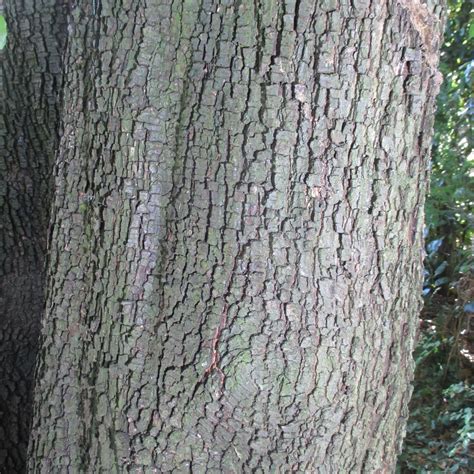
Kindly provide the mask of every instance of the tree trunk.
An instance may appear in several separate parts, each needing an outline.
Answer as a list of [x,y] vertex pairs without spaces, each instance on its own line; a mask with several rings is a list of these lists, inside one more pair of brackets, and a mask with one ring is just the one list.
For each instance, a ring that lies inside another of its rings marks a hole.
[[61,55],[65,38],[65,19],[64,2],[53,0],[23,1],[0,2],[0,10],[5,14],[9,28],[7,48],[0,52],[0,293],[0,472],[11,473],[23,471],[26,466],[26,452],[32,412],[32,395],[34,368],[40,324],[40,315],[44,307],[43,295],[46,242],[52,184],[52,168],[58,141],[57,131],[59,120],[59,94],[62,72]]
[[411,353],[414,345],[421,290],[423,206],[427,180],[434,97],[440,81],[436,66],[441,29],[442,2],[345,0],[163,1],[102,0],[73,7],[66,60],[64,127],[57,164],[47,304],[37,381],[30,467],[35,472],[390,472],[394,467],[405,424],[413,367]]

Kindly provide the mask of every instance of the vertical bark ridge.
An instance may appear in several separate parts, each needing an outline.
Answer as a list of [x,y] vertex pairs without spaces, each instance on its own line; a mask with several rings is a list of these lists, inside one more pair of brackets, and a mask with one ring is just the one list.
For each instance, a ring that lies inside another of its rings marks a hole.
[[62,51],[65,39],[65,2],[48,0],[16,2],[5,0],[0,6],[9,27],[7,46],[0,54],[0,302],[0,472],[23,472],[26,461],[26,451],[32,411],[32,398],[34,363],[38,345],[40,315],[44,307],[43,292],[46,243],[52,184],[52,167],[58,139],[60,88],[62,73]]
[[49,290],[37,392],[31,467],[40,471],[64,469],[147,472],[288,472],[388,472],[393,469],[406,417],[419,298],[415,290],[421,283],[421,225],[436,74],[424,58],[421,39],[406,10],[397,2],[322,0],[232,2],[224,0],[137,1],[101,1],[99,10],[77,5],[73,11],[66,86],[65,129],[58,161]]

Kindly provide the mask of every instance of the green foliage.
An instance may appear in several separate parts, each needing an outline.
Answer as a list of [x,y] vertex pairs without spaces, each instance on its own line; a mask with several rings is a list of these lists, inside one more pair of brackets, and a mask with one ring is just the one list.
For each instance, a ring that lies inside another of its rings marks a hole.
[[403,473],[474,472],[472,440],[474,436],[474,387],[472,383],[474,338],[471,319],[474,307],[474,264],[473,251],[474,229],[474,154],[473,149],[474,89],[474,62],[472,55],[474,44],[474,24],[472,20],[472,1],[448,0],[449,13],[440,65],[444,78],[438,101],[432,158],[431,190],[426,203],[426,250],[424,291],[425,308],[421,317],[421,338],[415,354],[416,368],[414,388],[404,448],[399,460],[398,471]]
[[470,444],[474,436],[473,406],[474,402],[474,385],[464,381],[456,381],[457,374],[449,363],[453,340],[440,335],[437,326],[433,325],[423,330],[423,335],[415,354],[417,365],[414,392],[404,449],[399,461],[398,471],[406,473],[411,472],[421,473],[436,472],[473,472],[474,466]]
[[441,56],[440,68],[445,79],[438,98],[432,159],[431,189],[426,205],[426,215],[427,227],[426,231],[427,249],[425,294],[440,291],[445,294],[449,292],[450,288],[458,275],[466,272],[473,267],[472,242],[474,235],[474,186],[472,178],[474,174],[473,130],[474,108],[474,98],[472,94],[474,83],[474,60],[472,56],[474,45],[474,38],[471,33],[473,29],[471,17],[471,2],[453,0],[449,2],[449,15],[445,35],[445,43]]
[[3,15],[0,15],[0,50],[4,48],[6,44],[7,36],[7,25],[5,19]]

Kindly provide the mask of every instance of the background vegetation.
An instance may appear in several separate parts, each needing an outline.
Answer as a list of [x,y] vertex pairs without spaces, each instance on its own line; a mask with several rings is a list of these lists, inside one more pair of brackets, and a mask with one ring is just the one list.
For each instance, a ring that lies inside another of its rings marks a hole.
[[474,362],[474,326],[472,319],[474,312],[474,259],[473,255],[474,225],[474,188],[473,184],[474,170],[473,134],[474,102],[473,90],[474,82],[474,38],[473,1],[449,0],[449,15],[440,67],[445,79],[439,96],[432,157],[431,189],[426,205],[426,250],[424,290],[425,306],[420,323],[420,340],[415,356],[417,367],[407,435],[403,452],[399,460],[399,472],[407,473],[448,472],[474,472],[474,465],[472,441],[474,437],[474,387],[472,377]]

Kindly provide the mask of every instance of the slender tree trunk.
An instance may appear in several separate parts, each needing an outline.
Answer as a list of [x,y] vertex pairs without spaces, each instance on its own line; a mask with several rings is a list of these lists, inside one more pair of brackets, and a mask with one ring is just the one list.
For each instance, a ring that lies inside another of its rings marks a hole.
[[218,0],[155,1],[103,0],[73,7],[66,61],[64,128],[57,165],[47,304],[37,382],[30,465],[32,472],[390,472],[394,467],[405,424],[413,367],[411,356],[420,306],[423,210],[431,136],[433,103],[439,83],[436,65],[441,29],[441,2],[356,0],[242,1]]
[[56,0],[31,0],[21,1],[7,0],[0,8],[6,17],[9,29],[7,48],[0,53],[0,313],[0,472],[10,473],[22,472],[26,464],[26,452],[32,412],[32,395],[34,368],[40,324],[40,315],[44,307],[43,296],[45,251],[52,184],[52,166],[58,140],[57,131],[59,119],[59,94],[62,71],[61,55],[65,37],[65,16],[64,3]]

